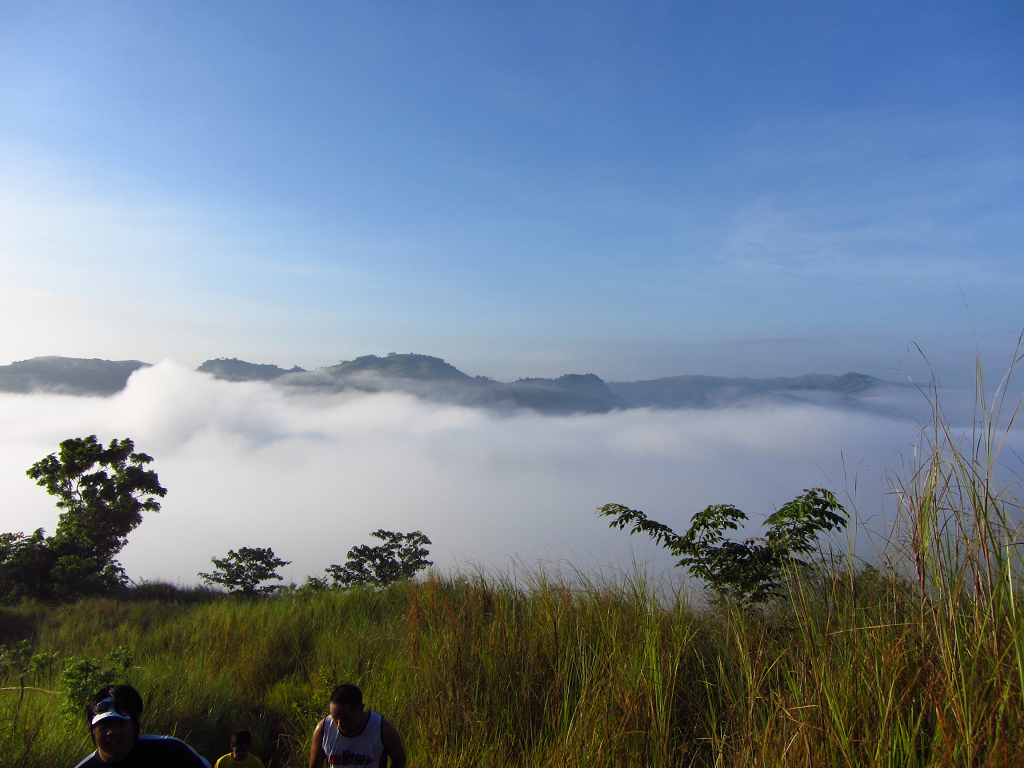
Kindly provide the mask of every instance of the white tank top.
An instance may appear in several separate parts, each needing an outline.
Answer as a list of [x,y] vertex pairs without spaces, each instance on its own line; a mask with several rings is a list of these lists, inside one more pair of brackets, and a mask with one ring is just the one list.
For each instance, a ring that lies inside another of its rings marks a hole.
[[343,735],[338,729],[331,717],[327,717],[323,722],[322,739],[322,748],[326,758],[326,764],[330,766],[345,766],[378,768],[385,750],[382,741],[382,715],[371,711],[366,725],[358,735],[350,737]]

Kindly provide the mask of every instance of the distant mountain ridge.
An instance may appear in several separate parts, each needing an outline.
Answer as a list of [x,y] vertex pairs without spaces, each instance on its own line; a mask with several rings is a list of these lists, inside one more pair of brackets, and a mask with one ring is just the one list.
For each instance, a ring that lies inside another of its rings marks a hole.
[[454,381],[466,383],[475,380],[442,359],[426,355],[412,353],[404,354],[390,353],[382,358],[375,355],[362,356],[321,370],[329,371],[333,376],[346,376],[363,372],[372,372],[385,377],[430,381]]
[[100,396],[113,394],[123,389],[132,373],[151,364],[135,360],[111,361],[99,359],[85,359],[54,356],[44,356],[0,366],[0,391],[20,393],[43,392],[59,394]]
[[864,374],[851,372],[838,376],[823,374],[810,374],[789,378],[778,377],[765,379],[713,377],[700,375],[688,375],[633,382],[608,382],[608,388],[635,407],[679,408],[685,407],[708,408],[719,404],[722,399],[732,401],[771,392],[818,391],[834,392],[845,395],[856,395],[885,382]]
[[233,358],[219,358],[206,361],[198,367],[197,371],[210,374],[219,379],[230,381],[248,381],[257,380],[270,381],[286,373],[305,372],[302,368],[295,366],[289,370],[284,369],[272,364],[256,364],[243,361]]
[[[617,409],[644,407],[664,409],[710,408],[778,394],[800,397],[801,393],[827,393],[822,395],[855,404],[857,396],[887,382],[854,371],[843,375],[811,374],[789,378],[779,377],[763,379],[687,375],[632,382],[606,382],[594,374],[567,374],[557,378],[524,378],[507,384],[482,376],[471,377],[440,358],[427,355],[391,353],[384,357],[369,355],[311,371],[295,366],[288,370],[272,364],[256,364],[230,357],[207,360],[196,370],[228,382],[263,381],[298,391],[323,391],[406,392],[431,401],[502,410],[525,408],[548,414],[602,413]],[[0,366],[0,391],[27,393],[37,391],[82,395],[111,395],[123,389],[131,373],[150,364],[139,361],[113,361],[55,357],[42,357]]]
[[278,385],[322,391],[354,390],[367,392],[402,391],[432,401],[503,410],[510,410],[523,407],[551,414],[566,414],[578,412],[606,412],[626,404],[609,390],[604,382],[594,374],[581,375],[571,374],[554,379],[525,379],[510,383],[499,382],[484,376],[472,377],[439,358],[426,355],[392,353],[384,357],[369,355],[313,371],[290,373],[276,377]]
[[887,383],[874,377],[854,372],[841,375],[811,374],[789,378],[779,377],[764,379],[718,377],[695,375],[670,377],[636,382],[606,382],[594,374],[567,374],[557,378],[525,378],[505,384],[483,376],[471,377],[440,358],[419,354],[390,353],[386,356],[367,355],[313,371],[247,364],[240,361],[208,361],[198,368],[226,380],[238,381],[243,369],[236,366],[230,375],[216,373],[214,363],[225,362],[251,366],[251,380],[273,378],[279,385],[316,390],[404,391],[429,400],[500,409],[527,408],[547,414],[602,413],[615,409],[645,407],[665,409],[717,407],[776,393],[823,392],[848,401],[876,386]]

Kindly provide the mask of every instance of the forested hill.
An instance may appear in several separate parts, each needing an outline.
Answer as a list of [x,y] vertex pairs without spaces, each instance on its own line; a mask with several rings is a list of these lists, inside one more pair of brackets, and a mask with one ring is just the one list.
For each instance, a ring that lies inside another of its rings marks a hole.
[[99,359],[84,359],[53,356],[44,356],[0,366],[0,391],[21,393],[42,392],[76,395],[110,395],[122,390],[133,372],[150,364],[135,360],[112,361]]
[[[294,391],[403,391],[433,401],[504,410],[527,408],[547,414],[600,413],[616,409],[642,407],[670,409],[715,407],[765,397],[805,398],[815,396],[856,405],[858,396],[879,385],[888,383],[867,375],[853,372],[842,375],[811,374],[790,378],[734,378],[688,375],[633,382],[606,382],[594,374],[567,374],[557,378],[526,378],[504,383],[482,376],[472,377],[439,358],[423,354],[392,354],[382,357],[367,355],[309,372],[297,366],[287,369],[271,364],[256,364],[232,358],[206,360],[197,370],[228,382],[267,381]],[[85,395],[109,395],[123,389],[131,373],[149,364],[138,361],[111,361],[42,356],[0,367],[0,391],[25,392],[41,391]]]
[[716,377],[697,375],[688,375],[633,382],[608,382],[608,388],[635,407],[684,408],[706,408],[766,393],[824,391],[850,396],[860,394],[879,384],[888,383],[864,374],[851,372],[838,376],[823,374],[808,374],[791,378],[768,378],[764,379]]
[[[733,378],[691,375],[632,382],[606,382],[594,374],[569,374],[556,378],[525,378],[505,384],[483,376],[471,377],[439,358],[426,355],[393,353],[383,357],[368,355],[313,371],[285,370],[276,366],[255,365],[235,360],[209,360],[198,369],[228,380],[241,380],[242,366],[249,366],[251,380],[272,378],[284,386],[335,390],[354,389],[369,391],[405,391],[433,400],[494,408],[524,407],[546,413],[605,412],[618,408],[644,407],[663,408],[711,408],[757,397],[785,393],[791,397],[812,392],[830,393],[836,398],[857,396],[884,382],[868,375],[853,372],[842,375],[811,374],[790,378]],[[231,374],[217,372],[230,367]]]
[[243,361],[234,358],[230,359],[220,358],[206,361],[196,369],[200,372],[212,374],[216,378],[229,381],[252,381],[256,380],[269,381],[275,379],[284,374],[306,372],[301,368],[295,365],[290,371],[273,364],[256,364]]

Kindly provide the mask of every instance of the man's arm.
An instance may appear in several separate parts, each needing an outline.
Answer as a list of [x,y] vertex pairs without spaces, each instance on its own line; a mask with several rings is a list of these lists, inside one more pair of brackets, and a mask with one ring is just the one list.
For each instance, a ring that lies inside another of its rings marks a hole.
[[322,768],[325,761],[325,755],[322,748],[322,744],[323,720],[321,720],[315,728],[312,738],[310,754],[309,768]]
[[391,722],[382,718],[381,733],[381,738],[386,753],[390,760],[390,768],[406,768],[407,759],[403,743],[397,730]]

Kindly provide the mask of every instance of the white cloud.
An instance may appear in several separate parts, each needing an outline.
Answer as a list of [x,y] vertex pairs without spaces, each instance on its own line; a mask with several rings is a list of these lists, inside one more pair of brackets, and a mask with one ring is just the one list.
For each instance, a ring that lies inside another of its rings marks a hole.
[[426,403],[404,394],[290,395],[266,383],[228,384],[166,361],[136,373],[123,393],[107,399],[38,395],[0,395],[0,492],[5,501],[2,530],[53,529],[57,516],[51,500],[23,474],[30,464],[55,449],[61,439],[95,433],[103,440],[128,436],[155,459],[154,465],[169,493],[159,514],[148,516],[120,557],[132,577],[190,581],[216,557],[238,546],[269,546],[293,564],[284,571],[298,582],[343,559],[351,545],[370,542],[367,534],[374,529],[421,530],[433,539],[432,556],[441,567],[472,561],[497,566],[511,558],[572,557],[584,565],[627,562],[630,539],[593,515],[598,505],[619,501],[678,528],[685,527],[689,515],[711,503],[732,502],[757,519],[812,485],[844,490],[843,456],[849,473],[859,472],[862,512],[878,508],[884,467],[914,441],[914,427],[902,419],[806,404],[741,407],[703,411],[630,411],[556,418],[526,412],[504,417],[480,410]]

